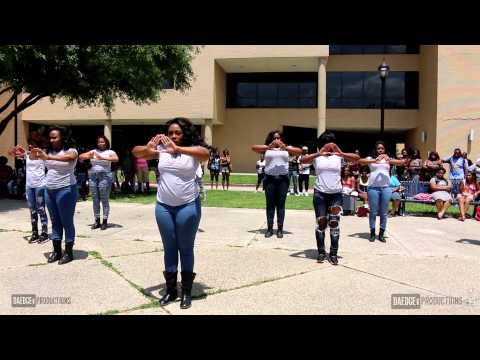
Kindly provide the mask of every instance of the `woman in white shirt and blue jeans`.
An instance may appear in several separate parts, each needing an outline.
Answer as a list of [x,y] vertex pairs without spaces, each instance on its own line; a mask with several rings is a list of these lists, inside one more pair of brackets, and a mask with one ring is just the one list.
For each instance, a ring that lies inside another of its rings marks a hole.
[[392,159],[386,154],[384,141],[377,141],[375,145],[374,156],[359,160],[359,165],[368,165],[370,169],[370,174],[368,184],[368,199],[370,210],[369,216],[370,234],[370,242],[375,241],[375,228],[377,214],[380,216],[380,228],[378,240],[382,242],[386,242],[384,235],[386,229],[388,214],[388,206],[391,199],[392,191],[390,184],[390,169],[391,165],[406,166],[406,160]]
[[[107,227],[107,223],[110,209],[109,198],[113,180],[113,177],[111,169],[111,163],[120,161],[117,155],[113,150],[110,149],[110,141],[103,135],[99,135],[96,140],[97,145],[96,149],[84,153],[79,156],[80,160],[90,160],[92,167],[88,170],[90,191],[92,195],[94,216],[95,220],[92,229],[102,228],[100,229],[104,231]],[[103,221],[100,226],[100,203],[102,203],[103,211]]]
[[[49,263],[57,261],[61,265],[69,262],[73,260],[73,247],[75,240],[74,216],[77,197],[77,182],[74,173],[75,166],[77,161],[78,153],[66,133],[65,129],[57,127],[52,127],[49,132],[49,142],[46,152],[39,148],[32,149],[32,159],[39,159],[45,161],[45,165],[48,171],[46,177],[46,202],[52,225],[52,233],[51,237],[53,246],[53,250],[48,259]],[[62,256],[61,242],[63,237],[63,233],[65,233],[65,251]]]
[[160,300],[160,305],[165,305],[173,301],[178,297],[177,288],[178,257],[180,253],[182,290],[180,308],[185,309],[191,307],[191,293],[194,277],[194,242],[201,216],[201,208],[199,194],[199,187],[196,181],[196,174],[200,163],[209,159],[209,151],[193,125],[188,119],[176,118],[167,122],[168,136],[162,134],[154,137],[144,146],[136,146],[132,151],[134,156],[148,159],[158,159],[158,167],[159,175],[155,216],[163,243],[165,267],[164,275],[166,282],[166,293]]
[[279,130],[274,130],[268,134],[265,141],[265,145],[253,145],[252,150],[265,156],[265,170],[264,187],[266,199],[267,227],[266,238],[273,236],[273,225],[275,213],[275,208],[277,211],[277,238],[283,238],[283,227],[285,215],[285,205],[289,184],[289,156],[299,156],[303,151],[299,148],[288,146],[283,143],[282,134]]

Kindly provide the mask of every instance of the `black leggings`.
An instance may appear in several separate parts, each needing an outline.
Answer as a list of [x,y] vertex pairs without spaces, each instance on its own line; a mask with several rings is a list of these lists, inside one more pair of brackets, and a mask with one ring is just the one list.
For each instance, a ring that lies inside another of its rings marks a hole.
[[257,180],[256,189],[257,191],[261,183],[262,185],[262,189],[264,188],[263,181],[265,174],[264,173],[260,174],[257,174]]
[[309,183],[309,175],[307,174],[300,174],[299,177],[299,190],[301,194],[303,191],[303,182],[305,185],[305,191],[309,192],[308,191]]
[[288,175],[284,175],[276,176],[265,175],[264,184],[265,193],[266,199],[266,203],[267,225],[271,228],[273,225],[275,213],[275,208],[277,211],[277,223],[279,226],[283,226],[285,215],[285,204],[288,190],[289,186],[289,182]]
[[219,175],[219,171],[217,171],[211,170],[210,173],[211,182],[215,181],[214,180],[218,183]]

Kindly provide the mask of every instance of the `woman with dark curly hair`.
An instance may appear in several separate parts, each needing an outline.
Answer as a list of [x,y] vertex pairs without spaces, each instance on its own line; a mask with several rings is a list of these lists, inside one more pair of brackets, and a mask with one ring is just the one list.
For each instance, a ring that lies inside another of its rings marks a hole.
[[283,228],[285,213],[285,205],[289,184],[289,180],[288,176],[289,170],[289,155],[297,156],[303,153],[300,148],[285,145],[283,141],[283,134],[277,130],[272,130],[266,137],[264,145],[253,145],[252,150],[261,154],[265,154],[265,172],[264,185],[266,200],[267,226],[268,228],[265,237],[271,237],[273,234],[273,227],[275,208],[277,211],[277,238],[283,238]]
[[159,302],[163,306],[173,301],[178,297],[177,288],[178,254],[180,253],[182,290],[180,308],[185,309],[191,307],[191,293],[193,281],[195,277],[194,268],[194,242],[201,216],[201,209],[199,195],[199,187],[196,181],[196,174],[201,162],[206,161],[209,157],[209,151],[193,125],[187,118],[176,118],[167,122],[167,135],[161,134],[154,137],[144,146],[136,146],[132,151],[134,156],[149,159],[158,159],[159,176],[155,214],[164,249],[166,292]]
[[221,166],[221,158],[219,153],[217,149],[215,148],[211,148],[210,150],[208,162],[207,166],[210,172],[211,184],[211,189],[213,190],[214,179],[215,180],[216,186],[216,190],[218,190],[219,175]]
[[423,166],[423,181],[429,181],[436,176],[437,171],[442,167],[442,161],[438,153],[439,152],[433,151],[429,153],[428,158],[424,163]]
[[422,161],[420,153],[418,149],[414,148],[410,150],[410,161],[408,165],[408,169],[409,179],[415,181],[419,181],[420,177],[420,175],[423,165],[423,161]]
[[230,153],[228,149],[224,149],[221,156],[220,161],[222,177],[222,189],[225,190],[225,183],[226,185],[226,190],[230,189],[229,188],[230,182],[229,183],[231,168],[231,157]]
[[[90,160],[92,166],[88,172],[90,191],[92,195],[94,216],[94,224],[92,225],[92,229],[102,228],[101,230],[107,229],[107,223],[110,210],[109,199],[113,178],[111,168],[111,163],[120,161],[115,151],[110,149],[110,141],[103,135],[99,135],[96,140],[97,148],[79,155],[79,160]],[[102,203],[103,213],[103,221],[100,225],[100,203]]]
[[[45,165],[48,170],[46,177],[46,203],[50,215],[52,226],[52,233],[51,237],[53,246],[53,250],[48,259],[48,263],[58,261],[58,264],[64,264],[73,260],[73,247],[75,240],[74,216],[77,198],[77,182],[74,173],[75,166],[77,162],[78,154],[73,142],[67,133],[66,129],[58,127],[54,127],[49,129],[49,143],[46,151],[38,147],[31,150],[33,160],[39,159],[45,161]],[[65,231],[65,252],[62,257],[61,241],[63,237]]]
[[377,214],[380,218],[380,227],[378,240],[384,243],[386,242],[384,234],[385,234],[387,224],[388,206],[391,199],[392,190],[390,186],[390,171],[392,165],[399,167],[407,166],[407,159],[396,159],[390,158],[386,152],[384,141],[377,141],[373,152],[373,156],[358,160],[361,166],[368,166],[370,170],[370,174],[368,184],[368,199],[370,210],[369,216],[370,234],[369,241],[375,242],[375,226]]

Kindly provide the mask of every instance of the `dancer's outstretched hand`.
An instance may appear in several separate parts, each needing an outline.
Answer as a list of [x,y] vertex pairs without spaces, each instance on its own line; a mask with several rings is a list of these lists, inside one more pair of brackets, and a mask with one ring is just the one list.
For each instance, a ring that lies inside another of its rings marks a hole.
[[382,154],[380,155],[376,158],[376,162],[382,162],[380,161],[385,160],[387,163],[390,159],[389,156],[386,154]]
[[39,148],[33,148],[31,151],[31,152],[33,159],[47,160],[48,156],[46,153],[46,152]]
[[160,140],[162,144],[163,144],[165,148],[164,151],[165,152],[172,154],[176,153],[177,151],[177,147],[173,141],[168,137],[162,134],[161,136],[160,134]]
[[145,145],[153,150],[157,150],[157,148],[160,143],[160,139],[162,135],[157,135],[153,137],[152,137],[150,141]]
[[12,156],[23,156],[25,153],[25,149],[20,145],[18,145],[12,148],[8,151],[8,154]]

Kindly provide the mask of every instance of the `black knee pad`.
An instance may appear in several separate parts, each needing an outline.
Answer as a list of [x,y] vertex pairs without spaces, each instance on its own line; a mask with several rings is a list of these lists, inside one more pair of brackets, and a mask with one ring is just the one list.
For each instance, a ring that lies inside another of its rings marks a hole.
[[340,215],[342,211],[342,207],[340,206],[332,206],[334,207],[330,207],[328,217],[328,224],[331,230],[338,229],[340,220]]

